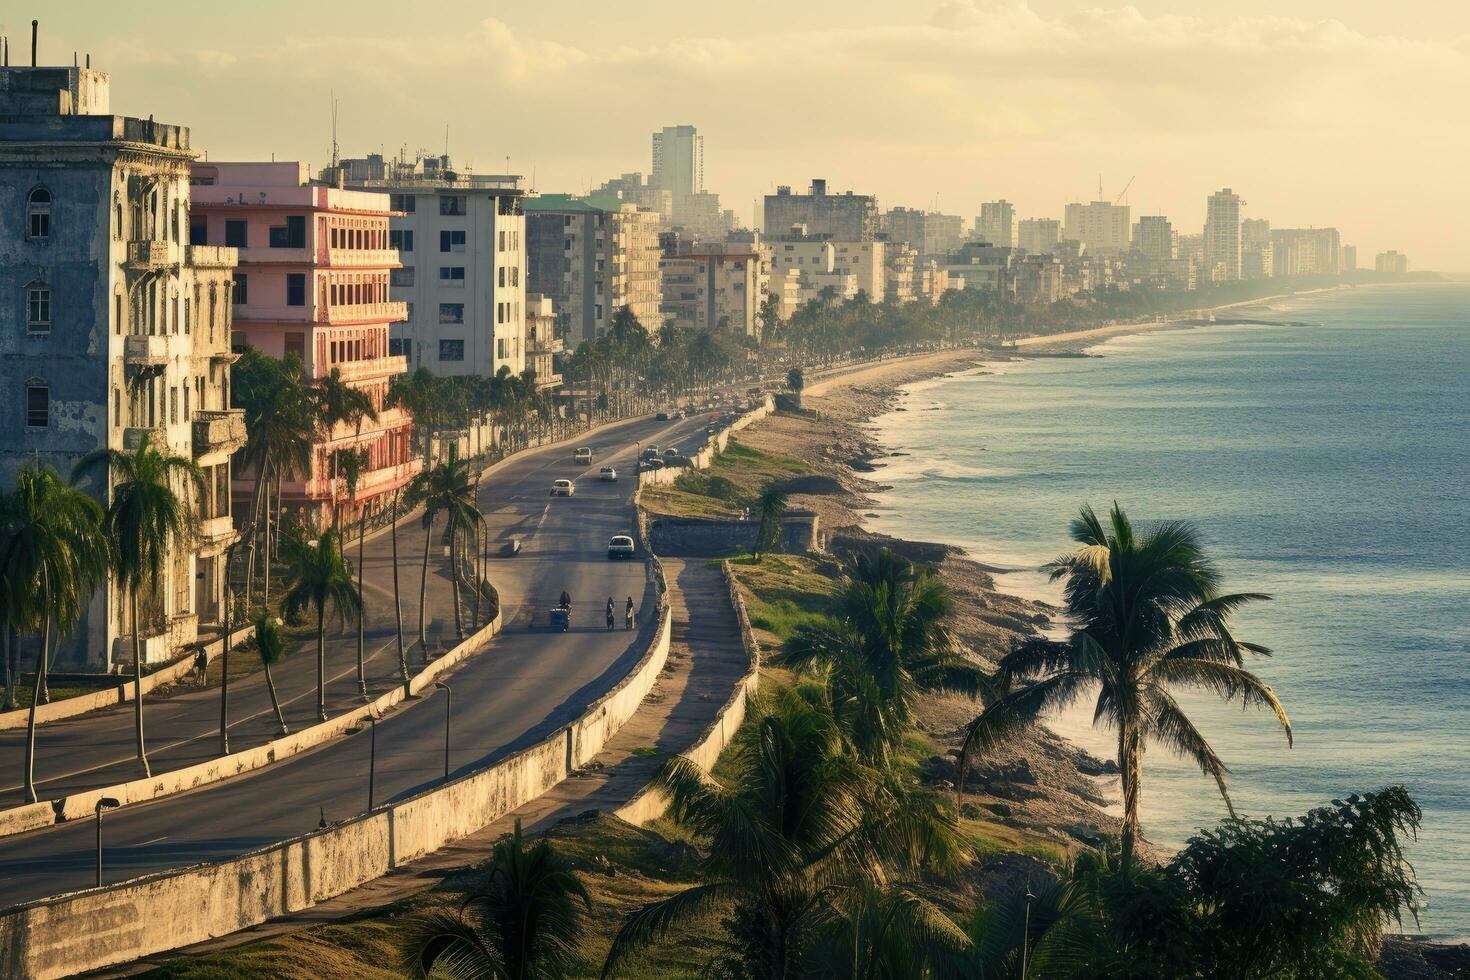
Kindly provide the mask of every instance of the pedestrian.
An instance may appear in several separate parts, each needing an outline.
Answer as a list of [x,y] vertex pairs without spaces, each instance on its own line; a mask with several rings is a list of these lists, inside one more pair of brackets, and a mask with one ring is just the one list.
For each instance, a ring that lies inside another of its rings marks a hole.
[[207,669],[209,661],[207,653],[205,649],[201,646],[193,664],[193,670],[198,686],[202,688],[207,687]]
[[631,595],[627,597],[625,608],[625,630],[631,630],[634,628],[635,612],[635,607]]
[[613,597],[609,596],[606,605],[606,624],[609,631],[613,631],[615,624],[615,605]]

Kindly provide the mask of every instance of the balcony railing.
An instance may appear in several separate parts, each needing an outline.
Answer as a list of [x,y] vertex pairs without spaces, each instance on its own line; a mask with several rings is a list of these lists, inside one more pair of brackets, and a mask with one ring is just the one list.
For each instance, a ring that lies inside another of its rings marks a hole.
[[337,368],[343,381],[353,381],[395,376],[405,373],[407,369],[407,358],[402,355],[396,355],[352,361],[337,362],[327,365],[327,370]]
[[136,270],[150,271],[180,265],[180,248],[176,242],[149,240],[134,240],[128,242],[128,266]]
[[151,447],[161,450],[166,447],[166,433],[164,428],[160,426],[154,427],[139,426],[141,427],[126,427],[123,432],[123,448],[127,451],[135,451],[144,439],[146,435]]
[[131,367],[154,367],[166,364],[169,356],[169,335],[129,335],[124,338],[124,364]]
[[193,449],[196,456],[219,451],[233,451],[243,446],[247,437],[243,409],[230,409],[219,411],[195,411],[193,419]]
[[361,268],[379,268],[396,267],[400,265],[400,256],[398,249],[368,249],[330,248],[325,249],[325,265],[332,267]]
[[387,302],[356,304],[341,304],[326,306],[317,306],[314,312],[315,322],[328,324],[345,323],[360,321],[374,321],[395,322],[407,319],[407,303],[400,301],[387,301]]
[[[422,470],[422,458],[415,458],[404,462],[364,472],[359,477],[353,502],[361,502],[406,484]],[[344,479],[321,475],[308,480],[304,487],[305,497],[318,500],[347,499],[346,485]]]
[[234,526],[233,518],[229,515],[216,516],[218,517],[200,519],[198,533],[201,540],[206,546],[212,547],[227,543],[233,538],[236,532]]

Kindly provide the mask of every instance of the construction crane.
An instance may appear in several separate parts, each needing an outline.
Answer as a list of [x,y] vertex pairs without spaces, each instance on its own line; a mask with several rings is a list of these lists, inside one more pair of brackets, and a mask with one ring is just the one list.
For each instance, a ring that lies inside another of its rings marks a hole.
[[1113,203],[1116,206],[1125,198],[1132,184],[1136,178],[1136,175],[1131,177],[1123,189]]

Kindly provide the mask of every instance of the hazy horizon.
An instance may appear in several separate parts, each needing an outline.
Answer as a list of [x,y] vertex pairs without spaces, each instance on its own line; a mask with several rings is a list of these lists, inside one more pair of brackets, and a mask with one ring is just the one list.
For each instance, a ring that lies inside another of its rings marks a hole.
[[41,63],[69,63],[76,50],[113,76],[113,111],[191,126],[195,148],[219,159],[304,159],[319,167],[330,154],[330,91],[340,102],[339,142],[344,155],[442,149],[478,171],[534,174],[536,190],[581,192],[620,172],[649,171],[649,133],[666,125],[693,123],[705,137],[705,183],[748,225],[759,195],[824,176],[833,189],[877,194],[881,206],[934,207],[972,220],[983,200],[1009,199],[1021,217],[1061,217],[1065,202],[1095,199],[1100,173],[1109,200],[1129,182],[1133,215],[1165,213],[1183,233],[1199,231],[1208,194],[1227,185],[1244,197],[1243,217],[1269,217],[1274,227],[1337,226],[1368,268],[1380,250],[1405,251],[1415,269],[1470,273],[1470,245],[1457,232],[1470,216],[1461,170],[1470,150],[1461,97],[1470,89],[1470,5],[1403,3],[1390,9],[1358,0],[1242,0],[1225,16],[1196,1],[1088,8],[1081,0],[943,0],[901,11],[876,0],[798,7],[750,0],[737,21],[727,8],[697,8],[671,2],[504,4],[494,8],[450,0],[428,15],[380,0],[362,0],[351,9],[257,1],[246,10],[152,4],[146,12],[84,0],[61,10],[40,4],[12,9],[0,29],[11,38],[12,65],[27,62],[31,17],[41,19]]

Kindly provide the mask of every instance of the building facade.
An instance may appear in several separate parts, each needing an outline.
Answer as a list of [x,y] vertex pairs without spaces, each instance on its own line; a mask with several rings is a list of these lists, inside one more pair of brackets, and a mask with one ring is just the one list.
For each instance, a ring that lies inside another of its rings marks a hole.
[[1061,239],[1061,222],[1056,219],[1036,218],[1022,220],[1018,223],[1017,244],[1022,250],[1036,254],[1051,253]]
[[1314,275],[1337,275],[1341,270],[1341,237],[1336,228],[1308,229],[1273,229],[1271,235],[1275,276]]
[[679,326],[697,331],[707,329],[756,338],[760,336],[760,306],[770,284],[761,247],[732,243],[728,244],[684,246],[660,259],[664,288],[662,309],[665,319]]
[[1126,205],[1118,205],[1105,201],[1095,201],[1088,203],[1072,203],[1065,206],[1063,233],[1064,239],[1082,243],[1091,254],[1098,255],[1114,255],[1126,251],[1130,244],[1130,208]]
[[[0,306],[0,486],[10,489],[21,466],[38,461],[67,477],[80,457],[97,449],[132,450],[147,436],[151,446],[195,461],[204,472],[203,488],[193,497],[199,526],[195,541],[176,545],[157,592],[143,596],[137,625],[145,662],[167,659],[220,622],[224,551],[235,539],[230,501],[231,455],[245,443],[242,412],[230,408],[230,293],[236,250],[189,244],[191,150],[188,128],[110,113],[110,76],[88,67],[0,67],[0,212],[11,216],[0,239],[0,285],[9,300]],[[112,580],[89,602],[81,625],[55,648],[56,665],[102,672],[132,660],[133,619],[123,590]],[[110,476],[99,468],[82,485],[106,507],[111,495]]]
[[840,241],[872,241],[879,231],[877,203],[875,197],[848,192],[829,195],[825,179],[814,179],[807,194],[793,194],[789,186],[779,187],[776,194],[765,196],[763,230],[768,241],[791,235],[793,227],[802,226],[804,235],[816,238],[824,237]]
[[533,372],[537,388],[541,390],[553,389],[561,385],[563,379],[555,370],[555,357],[564,351],[564,343],[556,330],[557,320],[553,303],[549,298],[531,292],[526,298],[527,346],[527,370]]
[[1233,281],[1241,278],[1241,198],[1229,188],[1225,188],[1208,197],[1204,233],[1205,265],[1218,281]]
[[898,207],[889,210],[883,214],[881,228],[888,241],[906,243],[912,246],[921,257],[936,258],[947,256],[960,246],[963,240],[963,220],[960,216],[909,208]]
[[1016,245],[1015,230],[1015,210],[1012,204],[1004,200],[982,203],[979,214],[976,219],[974,236],[977,241],[1008,247]]
[[[234,308],[233,345],[277,357],[293,354],[300,358],[307,382],[319,381],[336,370],[344,382],[366,394],[379,418],[356,425],[340,422],[313,441],[310,470],[281,481],[281,504],[309,519],[326,520],[335,509],[347,520],[378,511],[420,471],[422,462],[413,446],[411,417],[401,408],[389,408],[386,402],[392,378],[407,371],[406,357],[390,353],[390,325],[407,318],[406,305],[390,297],[390,276],[399,266],[398,253],[390,244],[390,200],[386,193],[346,190],[312,181],[305,163],[195,163],[188,234],[194,243],[235,247],[240,255],[231,295]],[[367,463],[351,496],[335,465],[340,452],[363,452]],[[237,503],[250,497],[255,482],[237,477],[233,494]]]
[[[440,376],[476,375],[493,378],[503,367],[518,375],[526,369],[526,284],[525,219],[518,175],[474,175],[454,170],[448,156],[392,161],[380,169],[357,168],[358,161],[343,161],[343,185],[352,190],[390,195],[389,245],[397,250],[400,267],[390,272],[390,298],[406,304],[407,317],[390,328],[390,353],[406,357],[410,372],[421,366]],[[352,177],[353,170],[374,176]]]
[[1379,273],[1399,275],[1406,275],[1409,270],[1409,261],[1408,256],[1395,250],[1391,250],[1378,254],[1375,258],[1375,271]]

